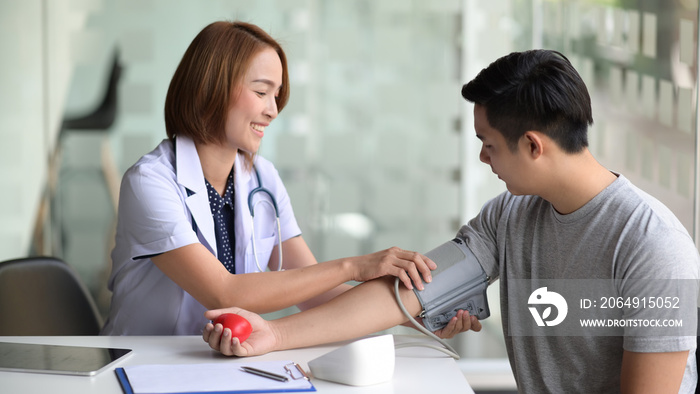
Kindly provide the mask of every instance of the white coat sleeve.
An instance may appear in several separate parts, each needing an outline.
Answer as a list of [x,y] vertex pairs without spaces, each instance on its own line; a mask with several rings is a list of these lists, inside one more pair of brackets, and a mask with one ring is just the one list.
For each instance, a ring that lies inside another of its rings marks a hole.
[[156,255],[190,244],[199,242],[197,235],[192,226],[192,220],[185,202],[186,192],[177,183],[174,176],[163,165],[153,166],[144,166],[131,168],[125,175],[121,185],[119,211],[119,224],[122,228],[122,233],[125,243],[121,247],[127,247],[128,256],[132,259]]

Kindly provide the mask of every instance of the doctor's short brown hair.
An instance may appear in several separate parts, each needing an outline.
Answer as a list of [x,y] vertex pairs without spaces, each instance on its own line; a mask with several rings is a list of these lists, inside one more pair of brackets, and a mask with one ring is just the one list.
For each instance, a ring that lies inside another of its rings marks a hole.
[[[283,70],[282,83],[276,101],[278,111],[282,110],[286,104],[289,96],[289,84],[286,55],[278,42],[256,25],[240,22],[217,21],[208,25],[194,38],[182,58],[171,80],[166,98],[164,111],[166,130],[169,139],[173,140],[176,135],[187,136],[197,143],[223,143],[226,137],[225,132],[226,118],[231,101],[235,99],[232,92],[239,86],[255,55],[264,49],[273,48],[279,55]],[[245,153],[248,165],[252,165],[253,153]]]

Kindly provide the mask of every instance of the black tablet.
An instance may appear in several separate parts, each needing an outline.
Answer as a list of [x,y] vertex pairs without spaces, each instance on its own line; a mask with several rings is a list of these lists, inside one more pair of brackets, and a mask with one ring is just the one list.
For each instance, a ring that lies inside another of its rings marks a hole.
[[26,372],[77,375],[90,376],[95,375],[118,361],[123,359],[132,353],[132,349],[52,345],[0,342],[0,371]]

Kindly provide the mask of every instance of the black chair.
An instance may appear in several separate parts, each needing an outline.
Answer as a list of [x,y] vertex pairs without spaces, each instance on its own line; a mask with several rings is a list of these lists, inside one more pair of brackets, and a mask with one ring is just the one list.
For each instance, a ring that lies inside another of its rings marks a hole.
[[[106,82],[104,94],[101,101],[96,107],[84,114],[64,119],[61,126],[61,134],[67,130],[93,131],[98,130],[102,131],[110,128],[114,122],[117,116],[118,90],[119,81],[122,75],[123,69],[120,59],[120,53],[118,48],[115,48],[112,54],[111,67],[108,79]],[[59,139],[63,137],[60,134]]]
[[[85,180],[86,171],[91,175],[98,174],[107,189],[110,204],[116,209],[118,203],[119,175],[110,150],[107,136],[118,116],[119,90],[119,85],[124,73],[125,68],[121,59],[120,50],[118,46],[112,50],[107,77],[104,82],[103,94],[93,108],[85,113],[74,116],[66,116],[62,121],[54,151],[50,159],[48,188],[47,195],[51,223],[55,237],[53,249],[47,253],[58,256],[65,256],[70,240],[70,232],[66,225],[66,220],[64,216],[63,195],[66,190],[74,190],[76,180],[80,182]],[[75,137],[86,136],[102,136],[102,147],[94,147],[99,151],[100,162],[89,165],[85,168],[77,168],[65,163],[63,157],[67,142],[71,135]]]
[[91,295],[78,276],[75,270],[63,261],[52,257],[30,257],[0,262],[0,336],[23,336],[98,335],[102,324],[102,320]]

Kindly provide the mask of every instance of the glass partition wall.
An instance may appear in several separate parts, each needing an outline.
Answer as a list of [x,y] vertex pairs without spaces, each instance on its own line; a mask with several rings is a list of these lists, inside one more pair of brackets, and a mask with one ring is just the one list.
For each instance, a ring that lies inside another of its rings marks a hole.
[[591,150],[608,168],[623,173],[637,185],[663,202],[674,212],[692,235],[695,231],[697,220],[695,212],[697,80],[697,27],[698,3],[689,1],[660,2],[654,1],[580,2],[545,2],[541,6],[541,20],[552,22],[543,24],[541,34],[543,47],[558,49],[567,55],[582,74],[590,89],[596,122],[591,131]]
[[[3,192],[3,202],[36,201],[50,171],[35,171],[36,161],[20,169],[33,172],[24,181],[38,184],[24,188],[12,163],[22,162],[13,140],[25,146],[38,142],[51,158],[57,145],[62,153],[51,211],[33,243],[17,237],[4,243],[3,258],[20,257],[34,244],[33,252],[58,255],[77,268],[105,310],[108,298],[105,283],[113,234],[116,186],[123,171],[164,138],[163,106],[169,80],[187,45],[200,29],[214,20],[235,19],[256,23],[281,42],[288,54],[292,93],[289,104],[268,129],[260,153],[276,165],[286,185],[305,238],[319,261],[372,252],[392,246],[424,252],[453,237],[460,225],[476,214],[482,204],[505,188],[478,159],[480,144],[473,134],[472,108],[460,97],[460,87],[493,60],[512,51],[539,48],[557,49],[569,57],[586,81],[591,92],[595,122],[590,132],[591,150],[605,166],[624,175],[669,206],[693,235],[697,233],[697,38],[698,6],[696,1],[500,0],[496,1],[462,0],[410,1],[399,0],[193,1],[36,1],[16,6],[0,3],[6,15],[41,16],[46,33],[33,38],[50,49],[37,52],[41,66],[18,74],[29,80],[43,74],[44,96],[39,102],[44,118],[41,135],[17,134],[10,117],[0,117],[1,158],[0,178],[25,194]],[[104,94],[115,47],[123,70],[118,84],[115,121],[102,133],[68,132],[56,143],[60,119],[92,109]],[[496,285],[489,290],[492,315],[479,335],[461,335],[453,341],[466,358],[505,358]],[[17,210],[6,202],[0,212],[3,223],[16,223]],[[69,42],[57,47],[58,30]],[[2,89],[3,102],[12,102],[7,89]],[[24,220],[32,221],[38,214],[32,210]],[[10,81],[6,67],[0,81]],[[49,167],[48,158],[38,162]]]

